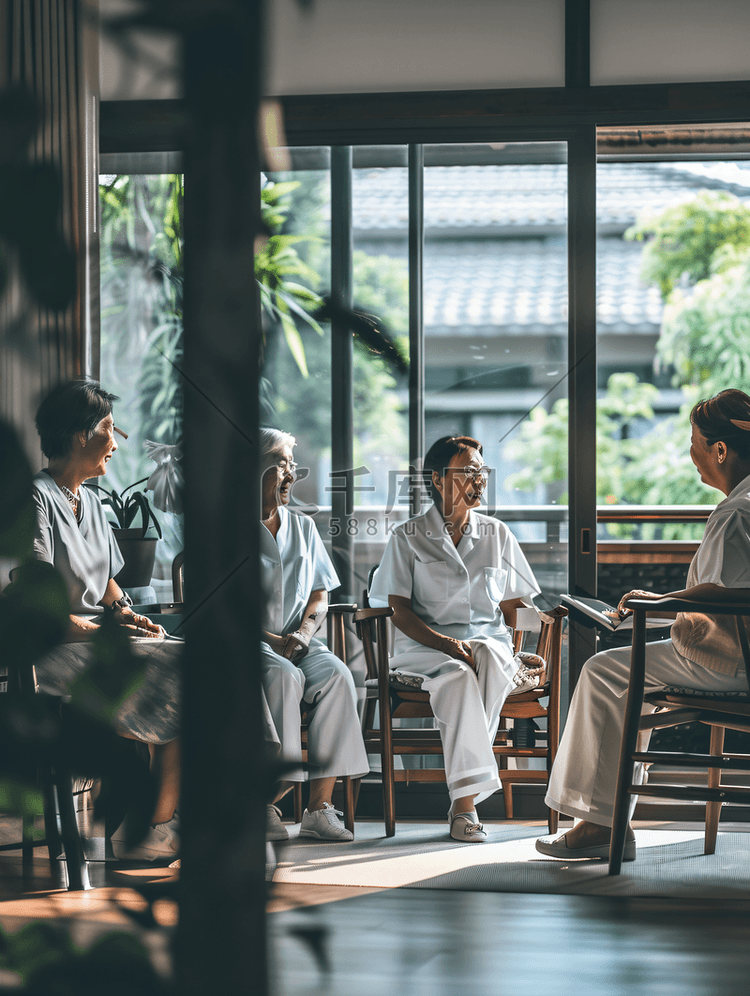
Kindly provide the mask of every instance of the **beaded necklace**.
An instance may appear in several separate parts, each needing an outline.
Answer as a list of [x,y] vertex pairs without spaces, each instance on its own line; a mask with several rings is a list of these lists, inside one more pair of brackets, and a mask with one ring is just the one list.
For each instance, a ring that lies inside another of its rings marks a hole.
[[77,522],[80,522],[81,501],[70,489],[63,485],[58,485],[71,506]]

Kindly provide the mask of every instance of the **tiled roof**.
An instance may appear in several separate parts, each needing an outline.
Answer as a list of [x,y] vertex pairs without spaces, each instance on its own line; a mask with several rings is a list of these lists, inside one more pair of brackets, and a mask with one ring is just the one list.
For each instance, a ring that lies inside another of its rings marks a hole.
[[[427,336],[495,336],[500,328],[507,335],[565,335],[567,331],[567,278],[565,165],[508,166],[432,167],[425,170],[424,320]],[[597,170],[597,217],[600,234],[597,244],[597,312],[599,332],[616,334],[657,334],[661,322],[662,304],[659,291],[640,282],[642,243],[624,242],[620,234],[644,211],[658,211],[694,196],[701,189],[723,189],[747,199],[750,195],[750,171],[719,164],[686,163],[634,164],[605,163]],[[353,196],[355,247],[371,254],[405,258],[407,251],[407,172],[403,168],[354,170]]]
[[[567,331],[567,253],[564,237],[542,239],[464,240],[431,240],[426,243],[424,259],[424,319],[426,336],[496,336],[500,328],[505,335],[565,335]],[[640,282],[641,244],[610,237],[597,241],[598,331],[605,333],[657,333],[661,319],[662,305],[658,290]],[[370,244],[359,242],[357,246],[373,254],[404,258],[402,244],[374,241]]]
[[[566,219],[566,166],[553,164],[547,165],[532,164],[524,166],[429,167],[425,171],[425,229],[433,233],[485,229],[527,229],[564,226]],[[597,170],[597,210],[599,226],[624,229],[642,212],[660,210],[689,198],[702,189],[722,189],[747,198],[750,194],[750,185],[723,179],[708,169],[697,172],[693,163],[679,169],[672,164],[632,164],[604,163]],[[403,168],[385,169],[356,169],[353,180],[353,227],[360,235],[406,231],[408,220],[407,170]]]

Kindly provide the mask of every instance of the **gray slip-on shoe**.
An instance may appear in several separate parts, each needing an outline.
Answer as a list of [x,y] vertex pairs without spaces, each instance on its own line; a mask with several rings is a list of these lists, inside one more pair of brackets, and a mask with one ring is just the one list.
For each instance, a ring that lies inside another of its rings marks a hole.
[[[547,856],[568,860],[583,858],[609,860],[610,843],[585,847],[568,847],[565,833],[558,837],[543,837],[536,840],[535,845],[537,851]],[[636,857],[636,843],[634,839],[626,841],[623,859],[625,861],[634,861]]]

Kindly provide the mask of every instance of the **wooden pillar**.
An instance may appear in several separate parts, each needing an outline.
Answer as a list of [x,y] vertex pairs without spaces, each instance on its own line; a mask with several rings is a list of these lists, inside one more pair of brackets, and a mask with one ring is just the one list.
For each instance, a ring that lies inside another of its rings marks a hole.
[[260,211],[257,121],[261,79],[262,5],[258,0],[228,0],[194,6],[184,51],[187,120],[185,186],[185,578],[188,614],[184,668],[183,723],[182,855],[180,917],[176,946],[176,981],[180,996],[251,991],[260,996],[267,990],[264,917],[265,806],[268,787],[265,783],[260,673],[259,488],[257,436],[260,320],[254,269],[254,246]]
[[[41,454],[32,418],[41,397],[59,382],[98,371],[99,302],[98,199],[98,41],[94,6],[81,0],[2,0],[0,7],[0,93],[6,90],[11,102],[24,92],[30,104],[22,112],[28,121],[36,110],[38,127],[21,160],[39,169],[52,166],[58,175],[47,175],[43,196],[32,191],[30,176],[28,189],[15,189],[18,199],[28,198],[26,233],[18,236],[10,262],[8,285],[0,303],[0,415],[17,426],[31,460],[40,468]],[[6,147],[2,152],[12,164],[15,158]]]

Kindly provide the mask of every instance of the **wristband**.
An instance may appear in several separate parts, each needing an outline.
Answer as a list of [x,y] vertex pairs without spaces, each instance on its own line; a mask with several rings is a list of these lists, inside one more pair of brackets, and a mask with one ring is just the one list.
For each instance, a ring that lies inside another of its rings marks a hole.
[[119,609],[123,609],[133,605],[133,601],[127,593],[123,593],[120,598],[114,600],[109,606],[110,610],[114,613]]

